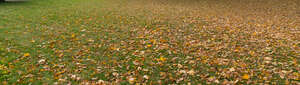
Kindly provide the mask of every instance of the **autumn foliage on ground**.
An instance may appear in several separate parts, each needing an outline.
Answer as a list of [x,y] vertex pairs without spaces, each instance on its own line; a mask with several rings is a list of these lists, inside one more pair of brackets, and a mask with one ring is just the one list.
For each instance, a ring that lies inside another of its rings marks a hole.
[[164,84],[185,84],[189,85],[206,84],[278,84],[289,84],[293,85],[300,84],[300,1],[296,0],[33,0],[26,2],[12,2],[0,3],[0,84],[8,85],[15,84],[51,85],[56,84],[60,85],[73,84],[87,85],[118,84],[147,84],[153,85]]

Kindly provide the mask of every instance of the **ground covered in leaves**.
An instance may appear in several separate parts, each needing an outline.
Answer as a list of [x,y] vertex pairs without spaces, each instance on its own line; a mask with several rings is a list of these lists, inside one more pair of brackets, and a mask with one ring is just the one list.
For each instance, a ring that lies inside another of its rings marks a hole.
[[189,85],[202,84],[300,84],[300,1],[296,0],[32,0],[28,2],[20,2],[0,3],[0,84],[51,84],[57,84],[61,85],[68,84],[163,84],[185,84]]

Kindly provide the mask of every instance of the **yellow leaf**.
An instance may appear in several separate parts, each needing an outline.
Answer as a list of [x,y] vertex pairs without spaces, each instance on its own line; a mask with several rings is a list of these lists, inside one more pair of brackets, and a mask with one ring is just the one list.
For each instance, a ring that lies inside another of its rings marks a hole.
[[152,42],[150,43],[156,44],[156,40],[153,39],[149,41]]
[[146,46],[149,47],[149,48],[153,46],[149,44]]
[[165,61],[167,59],[164,57],[160,57],[159,61],[160,60],[161,61]]
[[72,39],[73,38],[77,36],[74,34],[71,35]]
[[247,74],[244,74],[242,77],[242,79],[249,79],[251,77]]
[[25,53],[23,56],[25,57],[29,57],[31,55],[29,53]]

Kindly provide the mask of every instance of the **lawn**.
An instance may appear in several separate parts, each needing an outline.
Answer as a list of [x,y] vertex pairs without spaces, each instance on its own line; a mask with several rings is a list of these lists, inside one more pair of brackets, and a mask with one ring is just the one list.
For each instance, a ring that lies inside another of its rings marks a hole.
[[289,84],[293,85],[300,84],[300,1],[296,0],[32,0],[25,2],[12,2],[0,3],[0,85],[26,85],[30,84],[37,85],[49,85],[56,84],[60,85],[71,84],[73,85],[98,84],[138,84],[154,85],[161,84],[185,84],[189,85],[206,84]]

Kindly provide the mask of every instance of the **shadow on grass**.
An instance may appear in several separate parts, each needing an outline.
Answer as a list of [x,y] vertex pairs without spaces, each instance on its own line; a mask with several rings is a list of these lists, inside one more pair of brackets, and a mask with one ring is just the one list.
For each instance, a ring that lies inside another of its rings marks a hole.
[[13,5],[11,6],[20,5],[24,5],[30,2],[31,1],[2,1],[0,0],[0,6],[5,5],[6,6],[8,6]]

